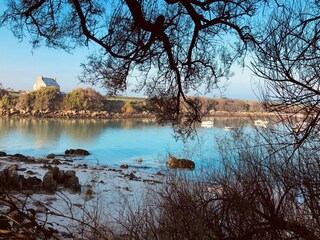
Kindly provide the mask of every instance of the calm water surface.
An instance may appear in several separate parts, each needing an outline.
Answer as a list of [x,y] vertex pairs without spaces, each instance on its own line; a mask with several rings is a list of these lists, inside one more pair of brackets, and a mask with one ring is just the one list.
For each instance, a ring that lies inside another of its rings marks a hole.
[[155,168],[163,166],[169,153],[180,157],[193,159],[195,161],[210,161],[217,157],[215,146],[215,136],[229,134],[223,127],[231,125],[241,127],[248,125],[248,120],[235,118],[236,119],[225,119],[221,118],[215,119],[213,128],[198,128],[198,140],[190,140],[185,143],[181,141],[176,141],[173,136],[173,132],[170,126],[158,126],[153,120],[74,120],[52,119],[10,119],[4,118],[0,120],[0,150],[4,151],[10,154],[19,153],[35,157],[43,157],[50,153],[61,154],[67,149],[74,148],[83,148],[89,151],[91,155],[82,160],[90,164],[101,164],[113,166],[119,165],[123,163],[132,164],[136,164],[137,157],[142,157],[144,166],[147,166]]

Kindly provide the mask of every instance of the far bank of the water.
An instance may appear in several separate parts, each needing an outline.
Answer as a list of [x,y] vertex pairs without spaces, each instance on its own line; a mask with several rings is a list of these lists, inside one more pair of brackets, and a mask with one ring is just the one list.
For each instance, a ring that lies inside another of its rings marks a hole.
[[[34,110],[30,111],[14,109],[0,109],[0,117],[25,118],[51,118],[74,119],[145,119],[143,118],[151,119],[155,119],[155,115],[150,112],[145,111],[141,112],[125,113],[121,112],[99,111],[80,110],[80,111],[73,110],[51,111],[43,110],[45,111]],[[213,117],[255,117],[274,116],[274,113],[266,112],[249,112],[239,111],[235,112],[223,111],[210,111],[204,118]]]

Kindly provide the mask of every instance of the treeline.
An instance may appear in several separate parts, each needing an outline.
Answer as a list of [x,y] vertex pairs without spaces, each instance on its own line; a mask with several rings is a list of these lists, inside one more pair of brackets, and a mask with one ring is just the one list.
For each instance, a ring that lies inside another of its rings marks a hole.
[[[91,88],[77,88],[66,94],[62,93],[56,87],[44,87],[37,91],[23,92],[12,92],[2,89],[0,92],[0,108],[7,110],[13,109],[25,112],[37,111],[41,112],[72,111],[102,111],[132,114],[146,112],[150,112],[151,107],[148,101],[142,98],[112,97],[103,96],[98,92]],[[201,98],[204,106],[209,106],[210,112],[263,112],[263,107],[261,102],[255,101],[242,100],[223,98],[212,99],[206,98]]]
[[233,112],[264,112],[264,108],[261,102],[258,101],[248,100],[231,99],[227,98],[216,98],[214,99],[206,99],[208,100],[212,110],[216,111]]
[[103,96],[98,92],[91,88],[77,88],[66,94],[60,92],[58,88],[52,87],[45,87],[36,91],[16,93],[3,90],[0,91],[0,109],[13,109],[21,111],[31,111],[50,112],[70,110],[75,111],[101,111],[129,113],[139,113],[144,111],[148,111],[147,104],[143,99],[133,99],[127,98],[127,101],[114,99]]

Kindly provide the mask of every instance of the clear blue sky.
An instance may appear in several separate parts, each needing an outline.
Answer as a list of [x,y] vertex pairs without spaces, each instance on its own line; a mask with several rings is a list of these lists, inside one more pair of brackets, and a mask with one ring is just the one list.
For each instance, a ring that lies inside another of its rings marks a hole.
[[[81,73],[80,63],[85,62],[86,57],[89,53],[89,48],[77,49],[71,54],[65,52],[61,50],[51,49],[45,47],[41,47],[33,50],[29,40],[25,38],[22,42],[15,38],[10,30],[3,27],[0,30],[0,81],[4,88],[11,88],[15,90],[31,90],[38,75],[49,77],[56,77],[62,91],[68,92],[77,87],[91,87],[88,85],[84,85],[79,83],[78,77]],[[224,97],[244,99],[248,100],[257,98],[252,89],[255,89],[253,78],[248,70],[243,71],[238,68],[234,68],[235,74],[229,82],[226,91],[222,93]],[[126,96],[135,96],[137,95],[128,90]],[[4,8],[2,3],[0,3],[0,16]],[[219,93],[214,95],[207,95],[210,97],[220,97]],[[96,88],[99,92],[104,93],[103,89]]]

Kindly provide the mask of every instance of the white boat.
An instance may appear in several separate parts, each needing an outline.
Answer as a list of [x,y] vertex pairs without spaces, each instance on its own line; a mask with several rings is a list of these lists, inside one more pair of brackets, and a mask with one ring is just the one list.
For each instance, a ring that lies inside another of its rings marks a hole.
[[235,128],[231,126],[226,126],[223,128],[227,131],[229,131],[233,129]]
[[264,121],[260,119],[254,121],[254,125],[258,127],[267,127],[267,126],[269,122],[268,121]]
[[202,121],[201,126],[202,127],[210,128],[213,127],[214,123],[215,122],[208,120],[210,121]]

